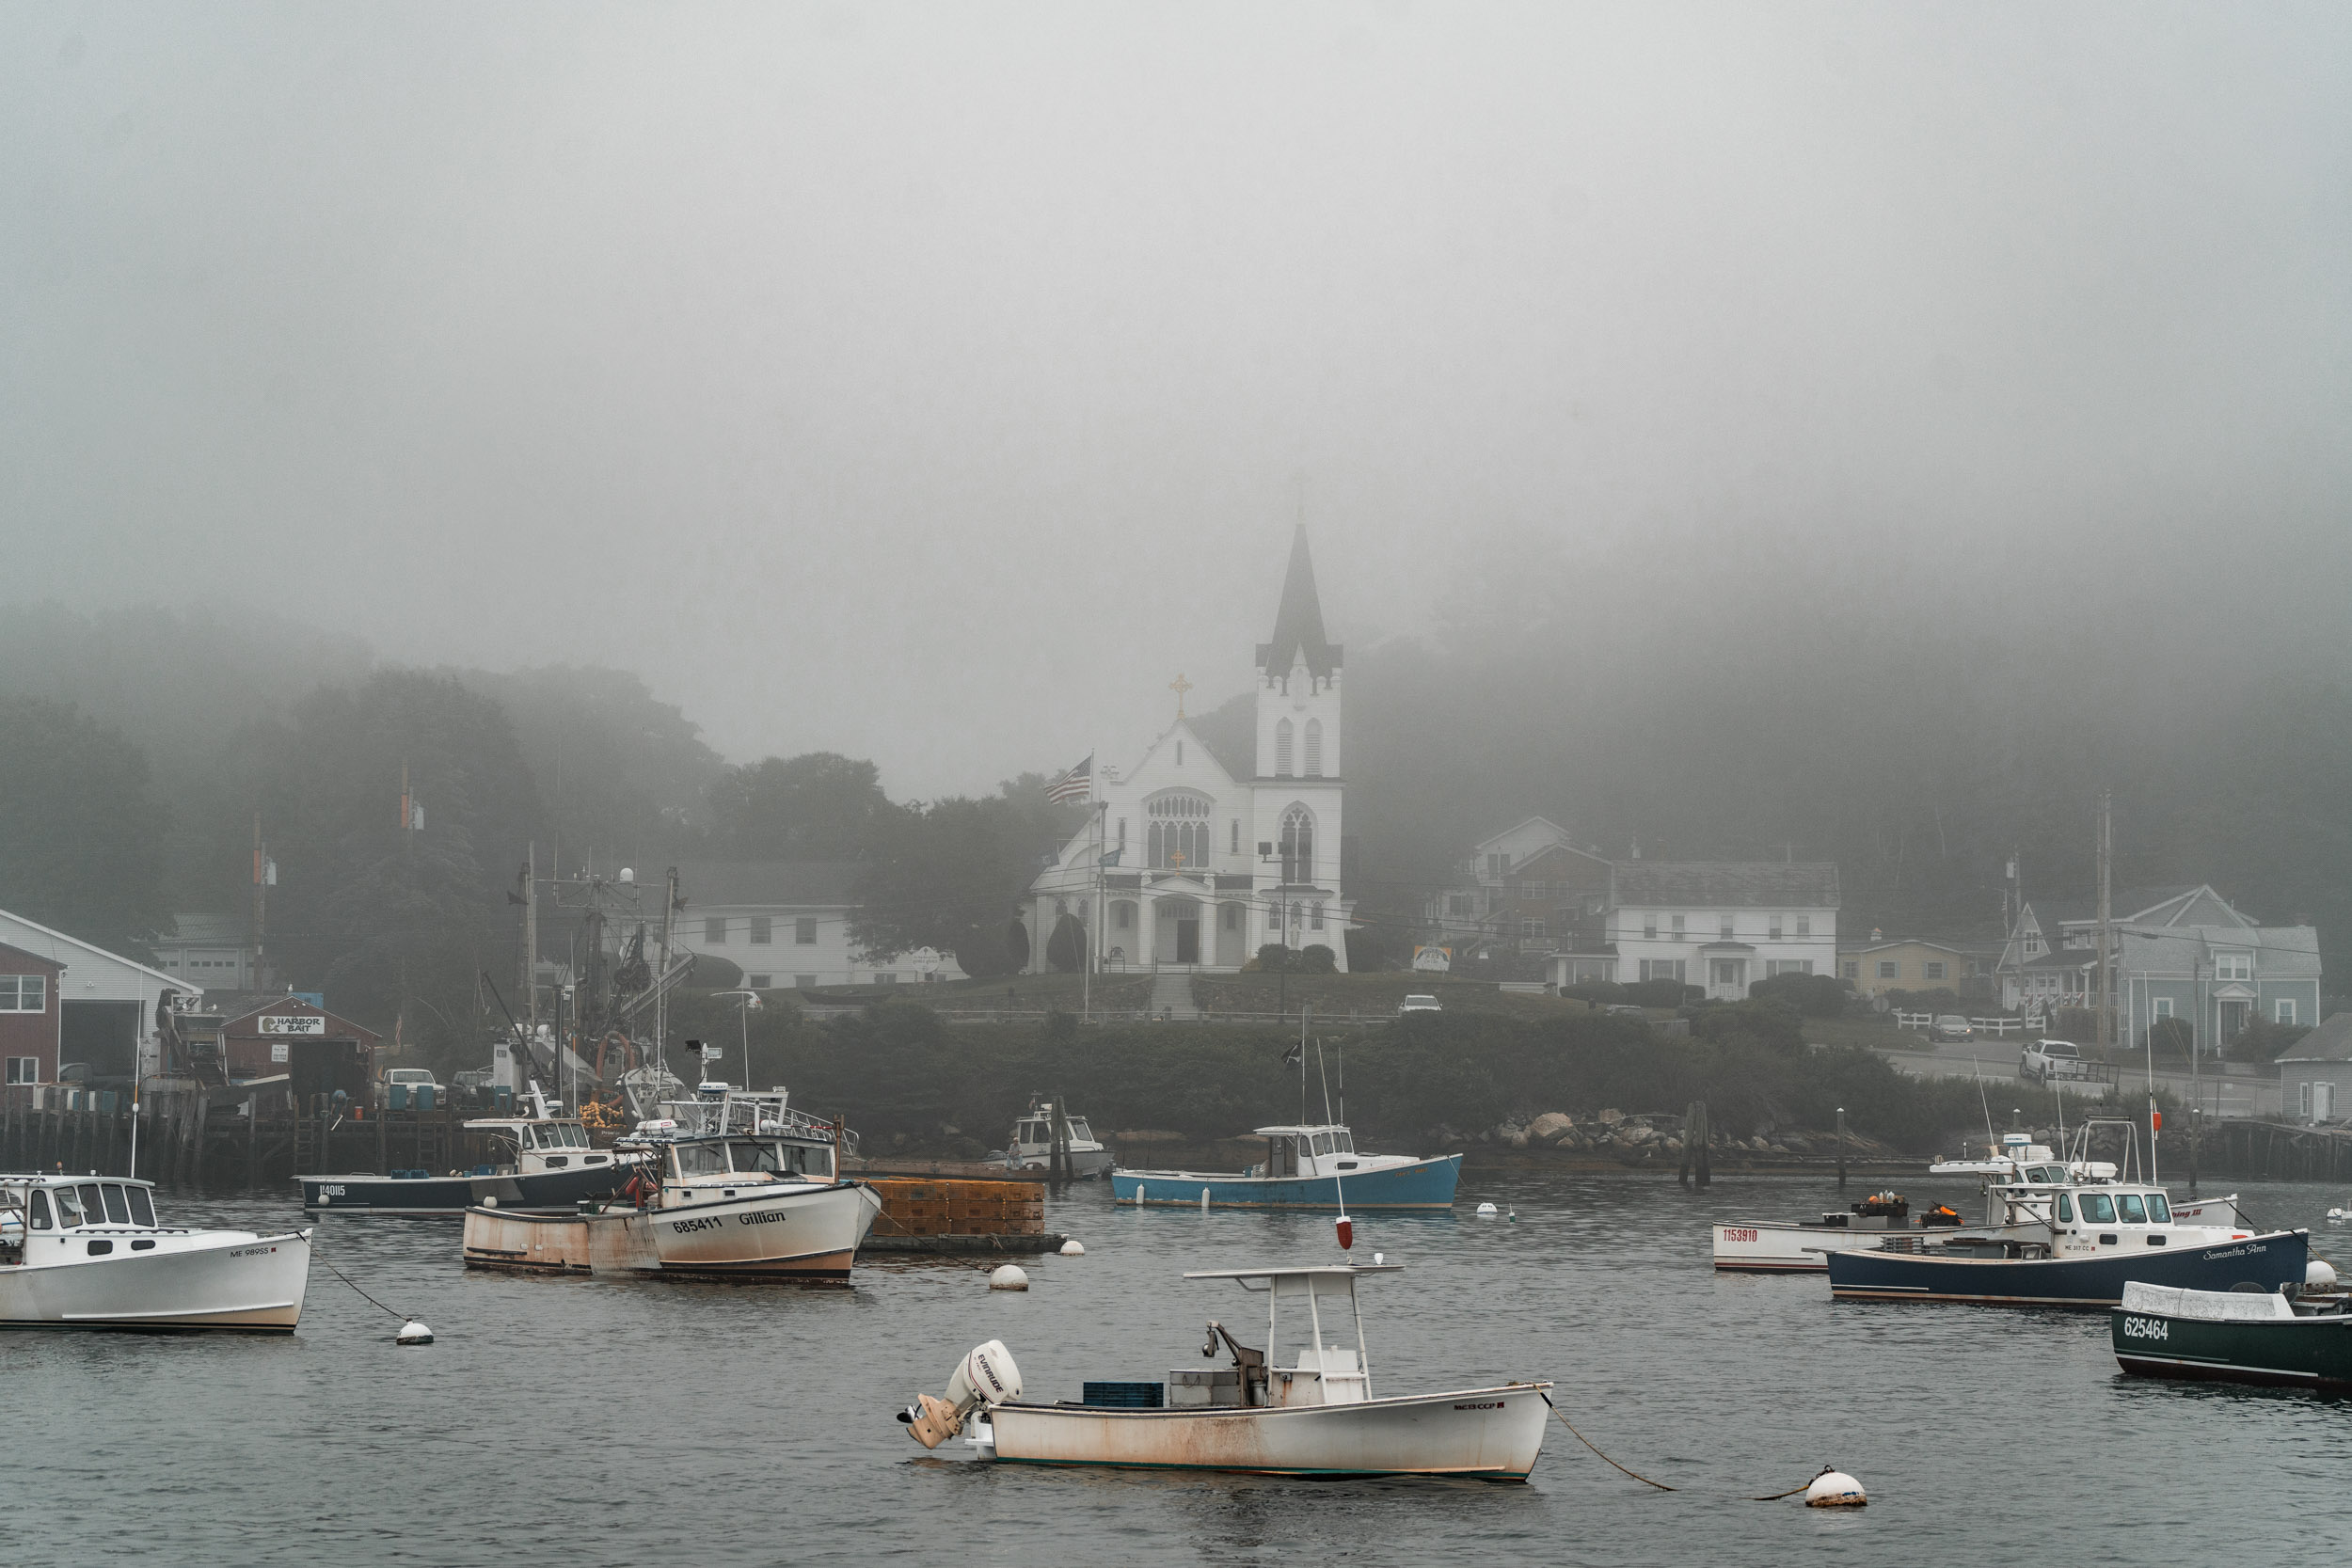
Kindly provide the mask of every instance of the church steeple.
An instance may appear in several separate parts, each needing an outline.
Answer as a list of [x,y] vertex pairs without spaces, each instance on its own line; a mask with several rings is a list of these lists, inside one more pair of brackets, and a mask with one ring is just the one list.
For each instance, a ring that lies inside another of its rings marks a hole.
[[1302,662],[1317,684],[1327,684],[1343,661],[1343,647],[1327,640],[1304,524],[1295,530],[1272,639],[1257,647],[1257,666],[1271,679],[1283,680]]

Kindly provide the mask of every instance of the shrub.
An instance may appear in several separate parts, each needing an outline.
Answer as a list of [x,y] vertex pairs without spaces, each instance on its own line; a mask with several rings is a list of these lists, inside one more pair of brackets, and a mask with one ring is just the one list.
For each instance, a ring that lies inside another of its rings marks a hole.
[[1329,946],[1318,943],[1306,946],[1298,955],[1295,966],[1299,973],[1311,974],[1327,974],[1337,973],[1336,953]]
[[1047,961],[1057,970],[1065,973],[1076,972],[1086,963],[1088,940],[1086,928],[1074,914],[1066,913],[1059,918],[1048,939],[1046,949]]
[[1258,970],[1270,973],[1279,972],[1291,967],[1291,950],[1281,943],[1268,943],[1261,946],[1254,956],[1253,963]]
[[1843,1017],[1851,994],[1848,982],[1825,974],[1785,974],[1755,982],[1750,989],[1751,999],[1777,999],[1792,1006],[1804,1017]]
[[1628,988],[1614,982],[1603,981],[1585,981],[1566,987],[1559,993],[1564,997],[1582,1000],[1596,1006],[1629,1002]]
[[2310,1026],[2282,1024],[2257,1018],[2226,1045],[2225,1053],[2231,1059],[2252,1062],[2267,1062],[2273,1060],[2291,1045],[2310,1032]]
[[1622,987],[1624,1000],[1646,1007],[1677,1007],[1683,1005],[1687,988],[1682,982],[1664,979],[1631,983]]

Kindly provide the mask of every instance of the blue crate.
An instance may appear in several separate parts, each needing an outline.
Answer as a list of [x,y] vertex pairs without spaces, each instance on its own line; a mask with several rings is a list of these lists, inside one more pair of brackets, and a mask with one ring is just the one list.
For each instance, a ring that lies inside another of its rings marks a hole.
[[1083,1384],[1082,1403],[1089,1406],[1129,1409],[1156,1409],[1164,1407],[1164,1385],[1157,1382],[1089,1381]]

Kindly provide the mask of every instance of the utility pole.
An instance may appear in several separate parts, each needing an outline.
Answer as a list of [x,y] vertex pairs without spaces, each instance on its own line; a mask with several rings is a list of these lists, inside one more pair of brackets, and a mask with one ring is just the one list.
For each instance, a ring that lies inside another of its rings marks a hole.
[[262,961],[265,922],[265,903],[269,866],[262,833],[262,815],[257,811],[254,816],[254,830],[252,872],[253,887],[251,949],[252,973],[249,983],[252,989],[259,990],[262,984]]
[[538,958],[535,858],[535,841],[528,846],[523,880],[524,928],[520,964],[519,997],[524,1006],[526,1037],[523,1050],[528,1053],[530,1039],[535,1037],[537,1018],[536,965]]
[[655,1060],[658,1075],[666,1071],[666,1015],[667,979],[672,960],[675,913],[679,904],[677,867],[667,867],[660,941],[660,960],[656,981]]

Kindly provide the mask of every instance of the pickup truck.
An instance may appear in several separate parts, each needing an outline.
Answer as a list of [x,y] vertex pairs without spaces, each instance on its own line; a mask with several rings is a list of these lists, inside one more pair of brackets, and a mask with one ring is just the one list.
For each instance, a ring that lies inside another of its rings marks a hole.
[[2113,1065],[2082,1060],[2078,1047],[2067,1041],[2042,1039],[2029,1043],[2021,1053],[2018,1074],[2021,1079],[2039,1084],[2061,1083],[2071,1087],[2112,1086],[2117,1081],[2117,1069]]

